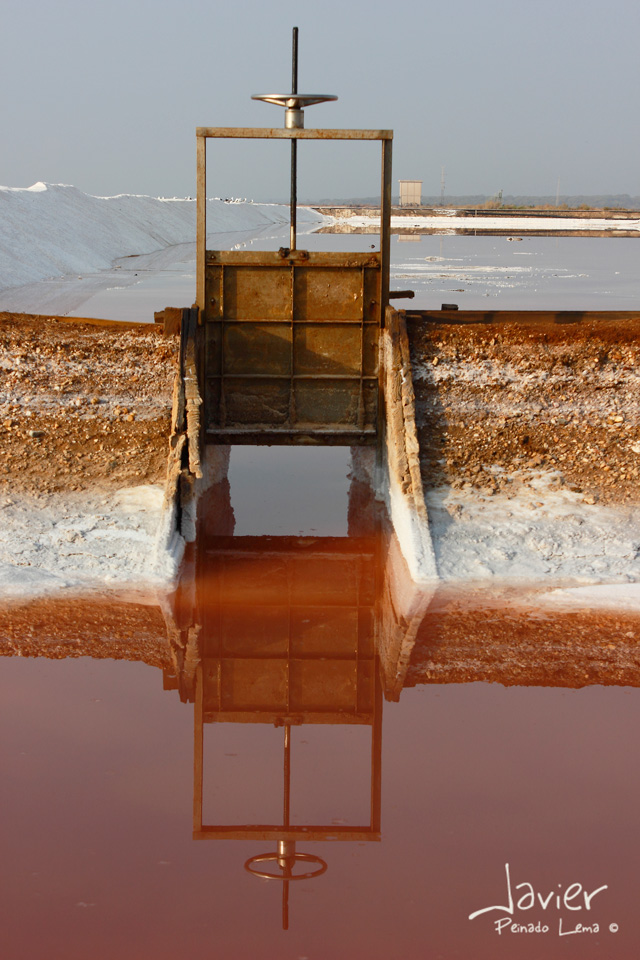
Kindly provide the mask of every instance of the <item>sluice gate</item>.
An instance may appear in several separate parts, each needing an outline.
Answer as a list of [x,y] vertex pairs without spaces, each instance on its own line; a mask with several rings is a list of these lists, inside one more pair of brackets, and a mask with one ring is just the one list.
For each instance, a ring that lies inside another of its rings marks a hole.
[[[389,291],[389,233],[391,177],[391,131],[341,130],[198,128],[197,352],[203,399],[202,444],[252,443],[283,444],[313,443],[353,445],[375,444],[380,434],[379,342]],[[271,252],[206,250],[206,140],[226,138],[284,138],[292,140],[379,140],[382,145],[382,189],[383,225],[379,252],[343,253],[298,250],[292,226],[290,246]]]
[[381,282],[381,255],[317,253],[284,250],[279,253],[206,252],[205,303],[200,309],[203,327],[204,443],[318,443],[359,445],[377,442],[379,414],[378,349],[380,326]]
[[[304,107],[338,98],[327,94],[302,94],[298,92],[297,28],[293,28],[292,93],[255,95],[254,99],[285,107],[285,128],[199,127],[196,131],[197,159],[197,199],[196,304],[181,318],[190,330],[182,349],[191,369],[182,373],[190,383],[191,399],[198,401],[197,440],[200,450],[208,445],[249,444],[308,444],[377,445],[382,435],[382,405],[380,341],[389,295],[392,130],[304,129]],[[356,253],[303,250],[297,248],[297,174],[298,144],[312,141],[377,142],[381,144],[381,224],[379,249]],[[266,140],[288,140],[291,148],[290,243],[276,251],[207,250],[207,145],[222,140]],[[193,447],[195,424],[190,427]],[[165,325],[171,311],[164,311]]]
[[[254,98],[285,106],[285,128],[199,127],[196,131],[197,161],[197,226],[196,303],[189,309],[163,311],[165,329],[181,330],[180,370],[174,398],[169,491],[177,505],[176,528],[188,542],[196,539],[196,502],[208,485],[219,481],[206,464],[225,459],[218,451],[235,444],[300,445],[336,445],[375,448],[377,468],[375,482],[387,505],[414,580],[435,573],[420,475],[406,332],[402,315],[389,306],[389,300],[409,293],[389,293],[392,131],[384,129],[304,129],[303,107],[336,97],[297,93],[297,35],[295,31],[292,94],[267,94]],[[289,244],[276,251],[208,250],[207,144],[212,151],[220,140],[266,140],[288,140],[291,147],[291,204]],[[311,147],[316,141],[380,144],[380,244],[359,253],[298,249],[296,220],[298,143]]]

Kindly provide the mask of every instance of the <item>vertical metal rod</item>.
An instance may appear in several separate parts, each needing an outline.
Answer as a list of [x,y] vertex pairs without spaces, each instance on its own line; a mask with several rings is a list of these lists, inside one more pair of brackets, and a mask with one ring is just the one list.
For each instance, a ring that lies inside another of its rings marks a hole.
[[297,195],[297,139],[291,139],[291,189],[290,212],[290,250],[296,251],[296,217]]
[[298,81],[298,27],[293,27],[292,34],[292,93],[297,95],[298,91],[297,87]]
[[[291,139],[291,181],[290,204],[290,250],[296,250],[296,234],[297,224],[296,220],[297,192],[297,139]],[[294,27],[292,37],[292,93],[297,95],[298,89],[298,27]]]
[[289,930],[289,880],[285,879],[283,882],[282,901],[282,930]]

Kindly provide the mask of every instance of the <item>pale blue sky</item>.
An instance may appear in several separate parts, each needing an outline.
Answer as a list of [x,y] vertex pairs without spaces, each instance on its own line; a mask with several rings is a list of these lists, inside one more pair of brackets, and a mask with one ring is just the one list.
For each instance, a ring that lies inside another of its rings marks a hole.
[[[249,0],[221,3],[216,0],[57,0],[4,0],[0,48],[0,101],[2,105],[0,184],[25,187],[38,180],[71,183],[93,194],[140,193],[183,196],[195,193],[195,126],[200,125],[283,125],[282,109],[250,101],[252,93],[289,91],[291,26],[300,27],[300,91],[338,94],[339,102],[306,110],[306,126],[389,127],[394,129],[394,177],[423,179],[425,193],[439,194],[441,166],[445,165],[447,194],[495,193],[542,194],[569,194],[640,193],[639,63],[640,5],[636,0],[503,0],[381,3],[377,0],[266,3]],[[288,143],[239,143],[210,146],[210,195],[286,198],[288,191]],[[367,196],[379,188],[377,145],[302,144],[300,148],[300,196]]]

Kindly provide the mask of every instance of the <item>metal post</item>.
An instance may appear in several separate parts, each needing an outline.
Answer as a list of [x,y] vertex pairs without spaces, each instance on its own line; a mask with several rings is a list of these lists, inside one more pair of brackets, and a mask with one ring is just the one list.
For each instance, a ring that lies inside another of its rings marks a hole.
[[[382,140],[381,161],[381,198],[380,221],[380,253],[381,269],[380,292],[380,329],[386,326],[386,310],[389,304],[390,264],[390,248],[391,234],[390,229],[391,207],[392,145],[391,138]],[[385,433],[385,408],[384,395],[386,387],[385,378],[386,367],[382,355],[379,359],[379,384],[378,395],[376,459],[378,471],[383,471],[383,445]],[[384,342],[381,335],[379,343],[381,348]]]
[[385,318],[385,312],[389,299],[390,244],[391,189],[392,159],[392,139],[384,139],[382,143],[381,198],[380,240],[381,260],[381,326],[384,326]]
[[193,828],[194,834],[202,832],[203,803],[203,727],[204,681],[203,668],[200,663],[196,669],[195,680],[194,732],[194,781],[193,804]]
[[[290,250],[296,250],[296,230],[297,224],[296,220],[297,192],[297,141],[295,138],[291,140],[291,180],[290,203]],[[298,89],[298,28],[294,26],[292,37],[292,93],[297,95]]]
[[370,825],[373,832],[381,832],[381,791],[382,773],[381,769],[382,757],[382,713],[383,707],[382,686],[379,659],[376,655],[374,662],[374,713],[372,729],[371,756],[371,816]]
[[197,255],[196,273],[197,277],[196,288],[196,302],[200,312],[199,322],[202,322],[205,305],[205,271],[206,249],[206,136],[197,135]]

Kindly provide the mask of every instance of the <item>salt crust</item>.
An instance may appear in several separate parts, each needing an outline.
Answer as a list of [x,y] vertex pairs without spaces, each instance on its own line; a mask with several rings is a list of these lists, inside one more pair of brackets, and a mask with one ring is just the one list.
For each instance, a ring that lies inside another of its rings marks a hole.
[[492,494],[473,487],[458,489],[442,486],[429,490],[426,499],[439,577],[445,581],[520,583],[524,587],[548,583],[554,587],[547,593],[537,594],[537,602],[578,605],[623,606],[627,609],[640,609],[640,505],[605,506],[587,502],[583,495],[556,486],[557,470],[539,470],[524,484],[516,473],[511,476],[513,492]]

